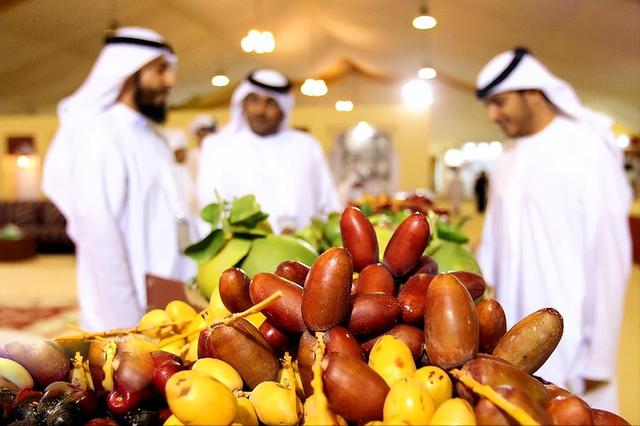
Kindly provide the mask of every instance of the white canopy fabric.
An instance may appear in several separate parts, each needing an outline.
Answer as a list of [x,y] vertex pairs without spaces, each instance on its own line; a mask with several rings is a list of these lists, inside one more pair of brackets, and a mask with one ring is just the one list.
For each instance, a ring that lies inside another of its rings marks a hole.
[[[555,74],[572,85],[584,103],[593,109],[603,111],[631,130],[640,132],[640,2],[636,0],[539,0],[482,0],[428,0],[429,11],[440,22],[434,30],[420,31],[411,27],[411,20],[419,13],[419,0],[215,0],[152,0],[87,2],[83,0],[11,0],[0,3],[0,113],[53,112],[58,101],[72,93],[83,82],[100,50],[105,29],[115,20],[120,24],[148,27],[160,32],[174,47],[179,60],[178,81],[171,98],[172,106],[227,106],[234,86],[253,69],[269,67],[280,70],[298,83],[309,77],[327,77],[330,95],[322,98],[303,98],[299,104],[311,103],[332,106],[335,101],[346,94],[357,101],[362,97],[366,102],[393,103],[400,98],[389,98],[389,91],[378,94],[374,85],[338,89],[335,80],[355,69],[377,83],[392,84],[413,76],[429,60],[438,71],[438,83],[469,91],[469,98],[456,106],[463,119],[468,110],[477,115],[477,102],[473,98],[475,76],[484,64],[497,53],[519,46],[525,46]],[[272,31],[276,42],[275,52],[265,55],[247,54],[241,50],[240,41],[253,27]],[[210,85],[211,77],[222,69],[232,80],[231,87],[216,89]]]

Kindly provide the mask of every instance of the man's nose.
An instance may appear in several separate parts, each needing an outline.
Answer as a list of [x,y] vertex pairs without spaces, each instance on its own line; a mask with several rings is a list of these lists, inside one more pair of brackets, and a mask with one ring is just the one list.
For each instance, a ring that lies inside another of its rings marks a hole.
[[171,88],[175,85],[176,81],[176,72],[173,70],[167,70],[164,75],[165,86],[169,88]]
[[492,122],[496,122],[498,119],[499,113],[498,108],[494,105],[489,105],[486,107],[487,115],[488,119]]

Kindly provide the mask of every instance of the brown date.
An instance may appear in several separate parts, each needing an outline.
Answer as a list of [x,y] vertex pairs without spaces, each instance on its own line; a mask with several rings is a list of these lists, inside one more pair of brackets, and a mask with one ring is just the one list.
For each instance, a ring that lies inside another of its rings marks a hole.
[[592,409],[592,412],[594,420],[594,425],[599,426],[609,425],[610,426],[623,426],[631,424],[618,415],[605,410],[599,409]]
[[465,287],[469,292],[472,299],[475,300],[479,298],[484,294],[486,287],[486,283],[483,278],[479,275],[471,272],[465,271],[453,271],[449,273],[456,277]]
[[353,268],[353,264],[350,254],[346,249],[338,247],[332,247],[319,256],[314,262],[307,276],[301,307],[302,317],[305,325],[311,332],[324,331],[335,325],[342,323],[348,317]]
[[588,404],[577,396],[557,396],[549,401],[545,408],[548,415],[553,425],[594,425],[594,420],[591,409]]
[[499,303],[493,299],[486,299],[476,305],[476,310],[479,327],[479,351],[490,354],[506,332],[506,317],[504,311]]
[[[323,377],[326,396],[331,406],[337,414],[352,422],[363,424],[369,421],[382,419],[384,402],[389,391],[389,387],[379,374],[365,363],[340,353],[333,353],[326,356],[323,361],[324,367]],[[367,394],[363,398],[363,392]]]
[[[524,411],[535,421],[539,424],[544,425],[550,424],[550,419],[542,405],[537,401],[525,393],[518,389],[508,386],[497,386],[494,390],[508,401]],[[516,420],[498,408],[492,403],[483,398],[478,401],[475,407],[476,418],[478,425],[515,425],[519,424]]]
[[263,381],[276,381],[279,368],[279,363],[270,346],[256,328],[250,323],[242,318],[231,325],[220,324],[213,327],[209,338],[211,341],[210,345],[214,347],[218,358],[230,364],[240,375],[245,383],[252,389]]
[[475,305],[466,288],[452,274],[442,273],[435,276],[428,287],[424,315],[425,344],[430,363],[446,370],[460,366],[474,357],[478,350],[479,340],[479,329]]
[[359,360],[361,361],[365,361],[363,350],[359,343],[347,329],[339,326],[334,326],[327,331],[324,335],[324,342],[326,346],[325,354],[334,353],[341,353]]
[[425,273],[435,275],[438,273],[438,265],[436,261],[431,257],[427,255],[422,255],[413,271],[409,275],[413,275],[421,273]]
[[349,331],[355,335],[379,334],[389,330],[395,324],[400,313],[400,309],[398,305],[397,301],[394,297],[381,293],[360,293],[351,297],[352,307],[347,327]]
[[351,255],[353,262],[353,269],[357,272],[359,272],[368,265],[377,263],[379,259],[379,250],[378,243],[375,231],[372,225],[364,214],[357,208],[353,206],[347,206],[342,214],[340,221],[340,227],[343,245]]
[[303,291],[302,287],[293,282],[272,273],[257,273],[251,281],[250,287],[251,300],[255,305],[279,290],[282,291],[282,296],[266,307],[262,311],[272,324],[282,330],[294,333],[302,333],[305,329],[305,325],[302,318],[301,308],[303,297]]
[[550,391],[540,382],[520,368],[516,367],[501,359],[487,355],[483,355],[467,362],[462,369],[462,373],[467,373],[478,382],[493,387],[504,385],[518,389],[524,392],[536,400],[544,406],[550,398]]
[[423,254],[428,242],[430,234],[430,229],[426,217],[421,213],[416,212],[404,219],[396,229],[393,234],[385,250],[383,258],[383,262],[389,269],[394,277],[401,277],[414,269]]
[[414,326],[403,324],[398,324],[381,335],[368,340],[361,345],[367,357],[376,342],[384,335],[389,335],[397,337],[405,343],[409,348],[415,361],[422,359],[421,358],[423,353],[424,341],[424,332],[419,328]]
[[424,320],[424,312],[427,290],[433,278],[433,275],[422,273],[410,277],[400,290],[397,297],[401,312],[402,320],[405,324],[412,324],[421,325]]
[[551,308],[545,308],[530,314],[515,324],[498,342],[493,351],[493,355],[504,359],[529,373],[533,373],[539,369],[549,357],[560,341],[563,331],[563,319],[559,312]]
[[304,286],[305,280],[310,268],[306,265],[298,261],[291,260],[287,260],[280,263],[276,269],[275,274],[288,280],[294,282],[300,286]]
[[227,309],[232,313],[241,312],[249,308],[253,305],[250,295],[249,286],[251,280],[247,274],[239,268],[229,268],[222,273],[219,282],[219,288],[221,300]]
[[314,351],[317,342],[315,337],[306,330],[301,336],[298,348],[297,356],[298,368],[305,395],[308,397],[313,394],[313,390],[311,384],[313,377],[312,366],[315,358]]
[[393,296],[395,295],[395,282],[389,270],[382,263],[375,263],[367,266],[362,270],[358,276],[356,289],[355,290],[356,293],[374,293],[378,292]]
[[288,335],[284,332],[279,329],[269,322],[269,320],[266,320],[260,325],[259,330],[260,332],[271,347],[275,353],[283,353],[290,345],[290,341]]

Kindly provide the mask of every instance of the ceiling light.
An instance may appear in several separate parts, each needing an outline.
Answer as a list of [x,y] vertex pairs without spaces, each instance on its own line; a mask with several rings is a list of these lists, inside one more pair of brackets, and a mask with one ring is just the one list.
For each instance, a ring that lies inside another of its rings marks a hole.
[[348,112],[353,110],[353,102],[348,100],[340,100],[335,103],[335,108],[337,111],[344,112]]
[[419,111],[424,109],[433,103],[433,94],[430,86],[426,81],[415,79],[405,83],[402,89],[402,94],[405,105],[411,110]]
[[422,67],[418,72],[418,77],[421,79],[426,80],[433,79],[437,76],[437,72],[434,68],[430,67]]
[[301,93],[307,96],[323,96],[328,93],[328,89],[326,84],[324,80],[320,79],[306,79],[301,87]]
[[211,79],[211,84],[216,87],[223,87],[228,85],[230,81],[229,77],[224,74],[221,73],[216,75]]
[[434,28],[437,24],[437,20],[433,16],[429,15],[427,5],[423,2],[420,8],[420,15],[415,17],[412,23],[414,28],[423,30],[426,29],[430,29]]
[[444,162],[446,166],[453,167],[460,167],[464,162],[464,156],[462,152],[458,149],[448,149],[445,153],[444,158]]
[[241,41],[242,50],[248,53],[254,52],[259,54],[272,52],[275,47],[275,40],[273,34],[269,31],[262,32],[252,28],[245,37]]
[[625,134],[620,134],[616,139],[617,144],[620,148],[625,149],[630,146],[630,139],[629,135]]
[[352,138],[356,141],[364,141],[370,138],[375,135],[376,131],[368,122],[364,121],[359,121],[355,127],[351,129],[351,134]]

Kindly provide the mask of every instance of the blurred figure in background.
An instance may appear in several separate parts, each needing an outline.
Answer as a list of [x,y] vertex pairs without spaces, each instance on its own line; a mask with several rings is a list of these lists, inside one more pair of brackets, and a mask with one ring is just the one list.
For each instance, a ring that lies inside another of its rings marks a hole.
[[191,216],[198,218],[199,212],[195,182],[195,178],[190,169],[188,164],[189,156],[192,151],[188,145],[188,140],[186,132],[181,129],[166,128],[162,130],[169,146],[173,152],[175,161],[174,165],[176,177],[181,195],[186,205]]
[[192,134],[196,141],[196,147],[194,148],[188,149],[185,162],[186,167],[191,175],[194,182],[197,180],[200,154],[203,140],[208,136],[214,134],[217,130],[217,120],[211,114],[205,113],[201,113],[196,115],[189,125],[189,132]]
[[477,213],[484,213],[486,208],[489,186],[489,180],[486,172],[483,169],[478,175],[474,183],[474,194],[475,194]]
[[105,45],[85,82],[75,93],[61,102],[58,108],[60,126],[47,154],[44,167],[43,189],[68,220],[68,232],[76,245],[77,283],[81,326],[89,330],[133,327],[144,313],[147,305],[145,278],[147,273],[180,280],[191,278],[195,272],[195,264],[183,255],[180,249],[190,237],[185,217],[186,208],[180,196],[174,173],[174,156],[160,132],[159,124],[165,122],[168,95],[175,82],[175,57],[171,48],[158,33],[144,28],[121,28],[105,39]]
[[510,325],[536,310],[548,307],[556,308],[564,318],[564,332],[558,347],[536,374],[580,396],[594,407],[617,411],[616,372],[618,340],[624,307],[624,298],[631,265],[631,248],[628,215],[631,200],[629,186],[623,174],[622,153],[611,132],[612,119],[583,107],[569,84],[559,79],[525,49],[519,48],[497,55],[480,72],[477,81],[477,95],[484,103],[490,120],[499,125],[507,137],[515,139],[515,146],[503,152],[492,170],[490,197],[478,259],[487,282],[495,285],[498,300],[502,303]]
[[272,70],[265,69],[252,72],[238,87],[232,96],[230,121],[220,133],[208,137],[204,140],[198,179],[198,195],[201,207],[215,200],[215,190],[226,200],[253,193],[264,211],[269,214],[269,221],[275,233],[287,233],[307,226],[313,217],[323,215],[340,208],[335,188],[319,143],[308,134],[291,128],[290,119],[294,103],[294,97],[289,80],[282,73]]
[[451,170],[451,176],[448,183],[447,192],[448,197],[451,203],[451,208],[453,216],[457,216],[461,213],[461,208],[465,193],[464,187],[464,183],[461,178],[460,173],[458,168],[452,166]]

